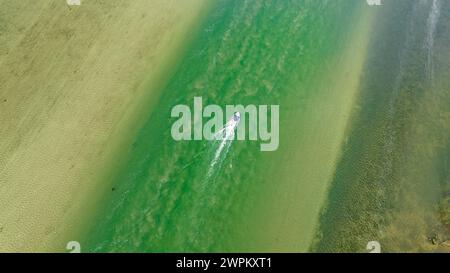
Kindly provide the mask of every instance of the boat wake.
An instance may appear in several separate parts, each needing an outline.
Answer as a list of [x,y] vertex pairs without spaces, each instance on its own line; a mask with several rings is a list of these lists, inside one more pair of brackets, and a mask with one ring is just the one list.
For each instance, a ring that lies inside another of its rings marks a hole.
[[209,180],[213,175],[215,173],[217,173],[226,157],[228,153],[233,141],[235,138],[235,131],[240,121],[240,113],[236,112],[233,116],[225,125],[220,131],[216,133],[214,137],[214,141],[215,145],[213,145],[213,149],[215,149],[214,157],[210,163],[206,178]]
[[426,71],[429,79],[431,83],[433,79],[433,51],[436,28],[439,19],[440,13],[440,0],[433,0],[430,11],[427,21],[427,31],[425,43],[425,48],[427,52]]

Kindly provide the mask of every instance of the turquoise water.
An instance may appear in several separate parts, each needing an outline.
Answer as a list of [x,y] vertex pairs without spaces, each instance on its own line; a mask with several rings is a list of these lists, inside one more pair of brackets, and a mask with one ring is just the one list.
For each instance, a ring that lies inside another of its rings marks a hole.
[[[328,251],[365,252],[368,241],[380,241],[383,251],[448,251],[450,235],[449,114],[450,2],[438,0],[413,0],[383,1],[382,7],[368,7],[364,1],[221,1],[215,2],[186,52],[161,92],[162,96],[155,109],[149,109],[145,124],[137,135],[113,181],[115,191],[107,193],[105,202],[82,244],[87,251],[161,252],[250,251]],[[259,141],[229,141],[222,148],[218,141],[174,141],[170,133],[174,118],[170,118],[171,108],[179,104],[192,105],[195,96],[202,97],[204,104],[231,105],[280,105],[280,148],[274,152],[261,152]],[[370,38],[367,52],[357,57],[364,38],[354,39],[355,31]],[[346,92],[354,81],[358,82],[355,102]],[[351,108],[350,123],[343,122],[344,104]],[[361,24],[370,16],[375,15],[375,24]],[[362,71],[356,63],[358,58],[364,59]],[[344,130],[343,144],[338,136]]]
[[[269,195],[278,179],[273,170],[285,163],[272,160],[279,153],[289,154],[296,144],[283,144],[283,139],[302,127],[302,123],[288,117],[309,103],[317,92],[311,84],[326,62],[345,48],[352,24],[361,11],[361,1],[222,1],[215,3],[187,53],[162,91],[163,95],[155,109],[148,114],[148,120],[137,136],[130,150],[130,158],[123,158],[124,163],[114,182],[115,191],[110,192],[105,205],[91,229],[90,236],[83,243],[89,251],[131,251],[154,252],[179,251],[259,251],[271,248],[272,243],[265,238],[264,222],[271,223],[271,218],[265,219],[263,210],[264,196]],[[211,175],[207,171],[217,151],[218,143],[202,141],[175,142],[170,135],[171,124],[176,120],[170,118],[171,108],[178,104],[192,105],[194,96],[202,96],[204,104],[280,105],[280,117],[281,143],[279,151],[262,154],[258,141],[233,141],[220,155],[219,163],[214,166]],[[304,251],[309,239],[299,231],[298,240],[307,243],[290,242],[290,250]],[[277,207],[277,201],[271,200],[269,206]]]

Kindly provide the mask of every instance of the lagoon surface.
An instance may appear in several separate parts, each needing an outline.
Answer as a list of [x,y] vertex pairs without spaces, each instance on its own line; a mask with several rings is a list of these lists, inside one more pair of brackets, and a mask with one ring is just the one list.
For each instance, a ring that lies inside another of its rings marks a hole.
[[[115,191],[109,193],[86,241],[90,251],[141,251],[145,252],[196,251],[270,251],[341,251],[364,252],[369,241],[380,241],[386,251],[431,251],[444,249],[448,235],[449,145],[448,58],[450,1],[385,1],[384,6],[369,6],[363,1],[216,1],[211,7],[185,53],[168,78],[155,107],[148,111],[146,120],[128,151],[120,160],[124,163],[113,178]],[[195,96],[202,96],[204,104],[280,105],[280,146],[276,152],[260,152],[259,141],[232,141],[223,148],[218,141],[174,141],[170,133],[174,119],[169,117],[171,109],[178,104],[192,105]],[[439,238],[430,244],[429,236]]]
[[[370,5],[364,0],[302,0],[280,1],[232,0],[135,0],[81,1],[80,5],[68,6],[66,1],[0,1],[0,126],[0,248],[2,252],[66,252],[79,243],[82,252],[369,252],[368,246],[379,245],[382,252],[450,252],[450,0],[381,0],[381,5]],[[186,131],[174,126],[181,118],[180,106],[187,112]],[[202,129],[212,129],[212,138],[202,136]],[[238,107],[226,112],[229,105]]]

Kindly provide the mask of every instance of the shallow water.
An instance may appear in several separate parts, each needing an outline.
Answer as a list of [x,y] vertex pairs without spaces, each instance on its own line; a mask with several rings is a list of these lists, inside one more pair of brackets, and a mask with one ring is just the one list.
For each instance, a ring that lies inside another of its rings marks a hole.
[[374,30],[376,40],[384,43],[372,43],[362,82],[359,105],[343,156],[337,168],[328,203],[321,219],[321,226],[313,251],[366,251],[364,244],[370,241],[379,241],[384,252],[450,251],[446,241],[450,240],[448,192],[450,184],[448,155],[450,151],[449,116],[449,80],[448,62],[449,37],[450,1],[388,1],[379,14],[384,18]]
[[[205,104],[280,105],[280,129],[282,138],[300,130],[304,126],[310,126],[307,118],[293,119],[300,108],[321,101],[315,98],[317,94],[326,95],[314,89],[316,73],[331,73],[333,68],[330,60],[347,47],[346,43],[351,33],[351,26],[361,13],[361,5],[354,1],[218,1],[184,59],[162,92],[163,96],[155,110],[149,113],[148,121],[137,137],[128,160],[114,182],[116,189],[108,199],[86,243],[90,251],[256,251],[264,249],[283,249],[283,242],[292,238],[273,238],[273,221],[268,217],[264,217],[264,206],[259,206],[277,183],[284,181],[291,183],[276,172],[277,166],[284,165],[282,161],[274,162],[273,157],[280,158],[295,149],[296,143],[288,142],[275,153],[261,153],[258,141],[236,141],[227,143],[220,153],[219,143],[200,141],[176,142],[171,138],[170,128],[173,121],[170,117],[170,109],[177,104],[192,105],[194,96],[202,96]],[[286,244],[285,250],[306,250],[311,231],[305,234],[299,233],[296,240]],[[279,202],[285,207],[296,200],[290,198],[286,200],[269,200],[270,206],[276,208]],[[316,216],[307,214],[307,222],[310,230]],[[322,199],[310,201],[319,209]],[[217,156],[218,162],[211,165]],[[291,229],[296,230],[294,222]],[[323,184],[328,181],[316,181]]]
[[[364,251],[367,241],[380,240],[388,250],[410,249],[403,238],[401,243],[389,243],[402,227],[399,223],[409,223],[410,228],[420,223],[440,223],[435,207],[448,180],[448,161],[443,160],[448,153],[448,106],[442,98],[446,97],[444,65],[433,60],[447,48],[444,39],[443,16],[435,17],[431,1],[387,1],[383,7],[369,7],[362,1],[222,1],[216,3],[180,64],[162,91],[163,95],[155,109],[149,110],[147,122],[138,135],[114,182],[116,190],[110,193],[88,237],[82,243],[87,251],[141,251],[145,252],[196,251]],[[194,96],[202,96],[204,104],[280,105],[280,147],[276,152],[262,153],[258,141],[237,141],[221,142],[195,141],[175,142],[171,136],[171,108],[178,104],[192,105]],[[433,65],[433,88],[422,83]],[[314,246],[310,248],[317,223],[320,223]],[[373,27],[368,18],[375,15],[377,24]],[[371,37],[369,51],[365,54],[367,37]],[[430,219],[421,217],[431,210]],[[444,3],[440,9],[450,8]],[[438,232],[446,234],[442,226]],[[424,28],[413,28],[420,23]],[[416,214],[418,206],[424,209]],[[352,98],[359,94],[356,102]]]

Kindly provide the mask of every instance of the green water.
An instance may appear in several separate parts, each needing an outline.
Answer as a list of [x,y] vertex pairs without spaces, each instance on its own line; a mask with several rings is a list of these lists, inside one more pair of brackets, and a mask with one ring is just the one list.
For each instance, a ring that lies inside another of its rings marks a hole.
[[[89,226],[89,236],[81,241],[84,251],[166,252],[201,251],[364,251],[368,241],[380,241],[383,251],[442,251],[450,237],[449,174],[450,132],[449,119],[450,2],[441,0],[417,1],[406,0],[384,1],[382,7],[369,7],[365,1],[228,1],[215,2],[173,73],[161,91],[162,96],[154,109],[149,109],[145,124],[139,132],[127,156],[119,159],[123,167],[114,171],[113,191],[104,193],[105,200],[94,223]],[[203,104],[232,105],[280,105],[280,146],[276,152],[261,152],[259,141],[233,141],[218,154],[220,143],[204,141],[173,141],[170,128],[175,119],[169,117],[172,107],[179,104],[192,105],[195,96],[203,98]],[[433,13],[433,3],[437,5],[440,16]]]
[[[123,165],[113,182],[115,190],[107,194],[106,203],[90,230],[90,236],[83,241],[84,249],[90,251],[135,251],[154,252],[177,251],[260,251],[267,250],[306,251],[309,244],[309,238],[316,215],[307,209],[293,213],[303,215],[310,231],[304,234],[299,223],[289,223],[282,228],[295,231],[294,238],[277,238],[271,235],[278,227],[273,225],[271,217],[265,215],[265,209],[294,205],[297,199],[269,198],[273,190],[288,194],[290,189],[279,188],[276,184],[284,182],[276,170],[284,167],[283,155],[290,155],[297,147],[296,141],[288,141],[291,135],[298,136],[303,126],[310,126],[307,115],[295,119],[295,113],[317,101],[316,96],[323,96],[327,93],[319,92],[315,86],[322,75],[334,73],[329,60],[339,55],[347,47],[352,27],[362,13],[364,1],[224,1],[216,2],[183,59],[162,91],[163,95],[158,104],[148,115],[148,120],[137,136],[130,150],[131,158],[121,158]],[[217,143],[201,141],[175,142],[169,132],[174,119],[170,118],[171,107],[178,104],[192,105],[194,96],[202,96],[204,104],[280,105],[280,150],[266,154],[260,151],[259,141],[235,141],[221,157],[220,163],[214,166],[213,175],[209,176],[207,172],[217,149]],[[319,198],[311,201],[316,211],[323,201]],[[316,181],[323,190],[326,181]]]

